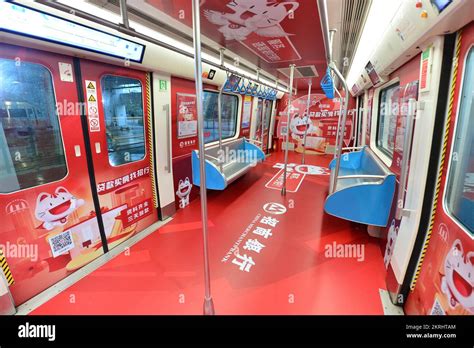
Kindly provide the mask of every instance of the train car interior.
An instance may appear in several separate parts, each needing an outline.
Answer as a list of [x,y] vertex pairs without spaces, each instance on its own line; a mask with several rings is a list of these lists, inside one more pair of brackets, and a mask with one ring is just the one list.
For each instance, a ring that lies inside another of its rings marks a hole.
[[41,0],[0,1],[0,314],[14,315],[473,315],[474,309],[474,2],[464,0]]

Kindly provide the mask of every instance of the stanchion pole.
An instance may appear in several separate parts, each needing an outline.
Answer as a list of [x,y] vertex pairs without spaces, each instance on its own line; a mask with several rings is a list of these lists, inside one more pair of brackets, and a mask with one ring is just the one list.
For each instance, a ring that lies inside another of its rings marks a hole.
[[193,0],[193,41],[195,54],[194,58],[195,62],[196,103],[198,123],[199,155],[200,165],[200,189],[201,211],[203,238],[204,270],[205,295],[203,309],[204,315],[215,315],[214,305],[211,294],[209,258],[208,237],[207,197],[206,184],[205,159],[203,107],[203,96],[202,73],[200,26],[200,0]]
[[[312,122],[311,121],[309,114],[310,102],[311,97],[312,81],[309,81],[308,88],[308,93],[306,106],[306,110],[307,122]],[[307,127],[304,134],[303,143],[303,151],[302,164],[305,164],[306,143],[306,138],[309,128],[310,127]],[[310,123],[308,123],[309,126]]]
[[290,126],[290,117],[292,106],[291,107],[292,102],[293,92],[293,84],[295,64],[291,64],[290,67],[290,76],[289,91],[288,106],[287,115],[286,138],[285,142],[286,146],[285,147],[284,166],[283,181],[283,185],[281,193],[282,195],[286,195],[286,179],[287,173],[288,151],[289,138]]

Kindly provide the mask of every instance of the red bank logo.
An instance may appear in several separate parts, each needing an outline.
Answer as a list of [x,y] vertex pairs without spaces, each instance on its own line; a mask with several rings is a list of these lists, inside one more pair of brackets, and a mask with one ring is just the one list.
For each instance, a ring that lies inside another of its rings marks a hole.
[[285,214],[287,211],[286,207],[284,205],[277,203],[268,203],[263,206],[264,211],[270,214],[277,215]]

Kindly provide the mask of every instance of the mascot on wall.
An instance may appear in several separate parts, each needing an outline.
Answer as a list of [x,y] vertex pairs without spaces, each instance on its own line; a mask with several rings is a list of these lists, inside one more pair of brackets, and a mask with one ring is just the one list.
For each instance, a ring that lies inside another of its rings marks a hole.
[[179,205],[180,208],[185,208],[188,204],[189,206],[189,198],[191,190],[193,185],[190,182],[189,177],[185,177],[187,178],[183,181],[184,180],[179,180],[178,189],[175,194],[179,197],[180,200]]
[[51,230],[58,226],[62,226],[67,223],[69,215],[82,205],[84,205],[84,200],[75,198],[65,187],[58,187],[53,194],[51,194],[44,192],[40,193],[37,199],[35,214],[36,218],[42,222],[39,228],[43,228],[49,230]]
[[460,240],[457,239],[446,256],[444,266],[444,275],[441,281],[441,289],[447,298],[450,306],[452,310],[458,305],[460,305],[472,314],[474,314],[474,293],[473,289],[474,285],[474,251],[471,251],[465,254]]

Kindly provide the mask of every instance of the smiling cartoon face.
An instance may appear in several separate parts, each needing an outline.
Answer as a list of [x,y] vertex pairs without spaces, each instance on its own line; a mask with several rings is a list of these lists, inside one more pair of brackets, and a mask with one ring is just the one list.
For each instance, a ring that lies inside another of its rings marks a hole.
[[54,226],[63,225],[67,222],[67,217],[80,206],[85,202],[81,199],[76,199],[68,190],[63,187],[58,187],[53,194],[43,192],[38,196],[35,213],[36,218],[43,222],[45,228],[49,230],[53,228]]
[[450,304],[453,308],[458,303],[472,313],[474,313],[474,294],[473,290],[474,284],[474,267],[473,263],[474,259],[474,252],[472,251],[464,255],[463,248],[460,240],[456,240],[447,255],[445,261],[445,281],[451,296],[450,300]]
[[290,124],[290,128],[293,136],[298,136],[296,137],[301,138],[303,137],[305,133],[308,134],[312,133],[314,127],[310,119],[306,116],[301,117],[297,114],[291,121]]
[[183,181],[184,180],[180,180],[178,185],[178,189],[176,192],[177,195],[181,198],[188,196],[190,194],[192,187],[192,183],[191,185],[190,181],[188,177]]

